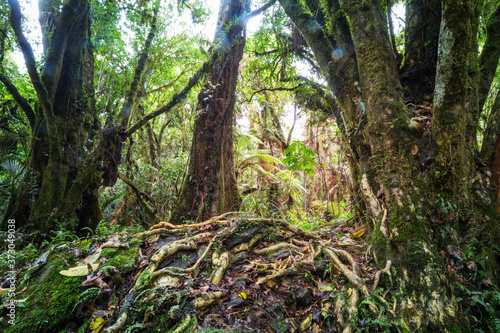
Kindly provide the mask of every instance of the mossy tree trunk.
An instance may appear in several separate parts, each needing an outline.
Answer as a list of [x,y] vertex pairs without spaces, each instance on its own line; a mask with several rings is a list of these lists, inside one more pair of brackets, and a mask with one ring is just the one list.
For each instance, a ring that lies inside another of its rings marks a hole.
[[249,2],[245,0],[223,0],[221,4],[215,38],[214,57],[215,61],[212,70],[206,78],[202,90],[198,96],[197,114],[195,120],[188,172],[176,207],[172,213],[171,221],[178,224],[184,220],[194,220],[205,219],[229,211],[235,210],[239,207],[240,201],[236,183],[233,155],[233,135],[234,109],[236,98],[235,92],[237,83],[239,63],[242,57],[245,43],[245,23],[242,16],[249,11]]
[[[56,222],[69,223],[69,229],[75,228],[78,220],[80,228],[95,227],[102,217],[98,200],[98,190],[100,183],[97,178],[91,175],[88,180],[79,190],[79,197],[72,197],[73,202],[67,204],[68,194],[81,170],[88,151],[92,148],[94,136],[98,130],[98,126],[94,95],[94,62],[90,37],[91,32],[90,5],[87,0],[71,0],[64,3],[60,11],[54,11],[54,1],[44,1],[40,2],[41,16],[46,22],[43,29],[46,60],[40,76],[37,71],[31,46],[25,40],[20,24],[21,12],[17,1],[9,1],[11,8],[11,23],[26,60],[28,71],[39,101],[35,110],[36,118],[31,163],[34,173],[34,186],[39,188],[31,196],[34,202],[26,202],[26,194],[18,196],[25,202],[18,204],[9,217],[16,218],[19,227],[29,221],[28,230],[36,230],[45,234],[54,228]],[[62,210],[64,206],[73,208],[70,210]],[[21,191],[33,191],[32,187]]]
[[423,100],[432,96],[435,78],[439,32],[441,20],[441,1],[437,0],[424,1],[422,0],[413,0],[408,2],[406,7],[405,30],[405,46],[402,82],[404,88],[408,90],[407,94],[418,100]]
[[[478,57],[476,36],[481,3],[452,1],[443,4],[439,36],[434,21],[427,26],[427,41],[435,42],[434,50],[427,55],[423,46],[408,47],[409,57],[405,63],[410,69],[419,64],[424,64],[430,76],[435,67],[435,80],[413,78],[412,83],[424,86],[404,92],[399,75],[398,66],[389,35],[387,17],[382,2],[375,0],[361,1],[353,0],[347,1],[327,0],[320,2],[323,15],[318,15],[316,1],[279,0],[280,4],[307,41],[343,113],[339,125],[344,127],[344,140],[349,143],[349,164],[359,186],[358,207],[367,207],[361,219],[370,231],[368,238],[375,261],[382,268],[389,259],[393,262],[394,292],[392,296],[399,313],[409,314],[404,320],[411,330],[443,331],[457,324],[458,306],[450,287],[451,277],[445,270],[444,260],[438,255],[449,246],[455,249],[476,249],[474,260],[484,260],[491,277],[497,282],[497,258],[493,250],[495,242],[499,235],[495,187],[478,161],[476,134],[478,115],[477,91],[479,75],[473,69]],[[423,118],[404,104],[404,93],[414,100],[422,100],[424,93],[434,93],[434,113],[428,118]],[[414,1],[407,4],[418,9]],[[432,123],[423,121],[432,118]],[[330,24],[322,24],[326,19]]]

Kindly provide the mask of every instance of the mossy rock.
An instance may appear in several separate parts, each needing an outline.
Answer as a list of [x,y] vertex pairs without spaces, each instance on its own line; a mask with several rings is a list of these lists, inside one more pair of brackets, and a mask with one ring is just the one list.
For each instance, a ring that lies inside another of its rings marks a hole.
[[[22,282],[15,287],[17,291],[27,288],[24,292],[15,295],[15,300],[26,300],[16,306],[16,317],[14,326],[8,323],[9,317],[5,316],[5,310],[0,323],[0,332],[16,333],[45,332],[55,332],[66,331],[65,327],[70,324],[74,327],[85,326],[87,321],[78,314],[78,306],[87,302],[81,294],[90,288],[81,287],[82,283],[86,278],[85,276],[73,277],[64,276],[59,272],[78,265],[73,252],[66,246],[50,253],[46,263],[38,268],[29,269],[28,262],[17,274]],[[102,250],[101,256],[109,260],[104,264],[103,269],[108,266],[113,266],[117,268],[122,278],[133,271],[138,250],[138,244],[129,248],[106,248]],[[4,302],[7,300],[5,294],[0,301]],[[3,271],[1,277],[7,272]]]
[[[45,266],[28,279],[27,290],[22,294],[16,297],[16,299],[27,299],[22,306],[18,305],[16,308],[16,316],[15,325],[11,325],[7,323],[7,318],[4,317],[2,322],[0,322],[0,331],[12,333],[17,332],[23,333],[36,332],[57,332],[64,329],[65,325],[69,322],[73,321],[73,309],[79,298],[81,292],[80,287],[82,281],[82,277],[69,277],[59,274],[60,271],[68,268],[66,262],[70,262],[74,256],[72,253],[65,251],[55,251],[49,258]],[[18,285],[18,290],[24,287]]]

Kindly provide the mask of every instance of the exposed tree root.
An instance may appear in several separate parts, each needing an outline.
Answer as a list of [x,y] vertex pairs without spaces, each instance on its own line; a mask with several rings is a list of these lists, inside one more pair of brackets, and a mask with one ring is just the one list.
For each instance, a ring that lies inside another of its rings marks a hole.
[[[247,284],[248,277],[252,277],[255,288],[278,288],[277,282],[289,276],[301,276],[306,272],[314,272],[318,269],[325,269],[330,261],[335,271],[330,270],[330,274],[341,274],[354,288],[346,288],[347,300],[339,298],[334,301],[322,302],[322,313],[334,312],[337,323],[343,327],[343,332],[354,332],[359,305],[360,291],[365,298],[370,298],[370,292],[366,282],[372,278],[373,286],[370,290],[375,291],[384,272],[390,277],[391,262],[388,261],[385,268],[376,272],[368,273],[365,266],[362,278],[358,261],[345,245],[343,250],[336,247],[340,243],[335,237],[301,230],[282,220],[266,218],[242,217],[230,218],[236,215],[249,215],[238,212],[230,212],[198,224],[182,225],[175,225],[165,222],[161,222],[139,236],[144,237],[167,235],[172,239],[157,249],[137,279],[135,286],[136,291],[161,288],[162,275],[171,275],[175,281],[195,278],[200,281],[199,273],[209,271],[205,278],[206,283],[200,282],[200,287],[190,289],[193,294],[192,309],[198,312],[207,307],[219,306],[224,299],[230,306],[225,311],[232,311],[242,305],[251,306],[251,301],[246,300],[246,293],[230,292],[227,286],[240,285],[240,289]],[[194,332],[197,324],[196,317],[191,314],[185,316],[183,321],[177,325],[174,332]],[[186,256],[186,252],[195,258],[187,265],[166,265],[161,263],[171,262],[173,257]],[[237,278],[231,271],[241,259],[248,263],[238,268],[240,272],[248,272]],[[128,314],[124,311],[117,322],[108,328],[114,330],[122,319]],[[378,295],[385,307],[393,313],[384,297]],[[309,302],[307,296],[296,296],[300,302]],[[378,311],[375,305],[368,304],[371,313]],[[233,315],[237,317],[246,313],[235,310]],[[301,325],[312,325],[306,317]],[[239,284],[235,284],[235,280],[242,279]],[[218,318],[215,313],[210,318]],[[293,327],[299,324],[288,323]],[[340,287],[335,279],[335,286]]]
[[367,298],[370,294],[367,287],[359,276],[354,273],[345,266],[340,260],[333,250],[329,248],[325,248],[325,252],[329,255],[336,268],[348,279],[350,283],[361,291],[365,295]]
[[388,260],[384,269],[378,271],[375,275],[373,286],[372,285],[372,290],[374,290],[377,288],[380,278],[381,274],[384,273],[388,275],[392,285],[392,277],[390,272],[391,264],[392,264],[391,260]]
[[195,309],[198,309],[206,307],[210,305],[217,300],[222,298],[226,296],[228,294],[225,292],[221,291],[217,291],[212,293],[208,296],[206,297],[200,297],[198,298],[194,301]]

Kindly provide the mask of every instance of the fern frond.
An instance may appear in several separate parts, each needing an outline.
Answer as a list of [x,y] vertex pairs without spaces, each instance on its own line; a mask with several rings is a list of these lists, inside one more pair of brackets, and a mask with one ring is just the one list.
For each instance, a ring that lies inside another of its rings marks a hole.
[[14,178],[21,173],[23,168],[21,163],[18,161],[10,159],[1,162],[0,166],[8,172],[10,177]]

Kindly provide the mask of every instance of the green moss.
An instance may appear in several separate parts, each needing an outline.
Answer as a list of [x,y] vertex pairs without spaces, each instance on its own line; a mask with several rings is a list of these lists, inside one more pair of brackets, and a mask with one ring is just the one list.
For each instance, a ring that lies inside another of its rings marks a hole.
[[80,286],[83,280],[83,277],[67,277],[58,273],[62,270],[68,269],[67,263],[74,254],[62,251],[52,253],[48,261],[40,272],[37,278],[33,277],[29,282],[27,291],[23,294],[18,296],[17,299],[27,297],[24,308],[20,306],[16,307],[16,324],[11,326],[5,320],[0,323],[0,331],[12,333],[17,332],[27,333],[28,332],[56,332],[64,328],[64,325],[73,318],[73,307],[77,303],[80,293]]
[[138,246],[133,246],[127,249],[123,248],[107,248],[103,249],[101,253],[101,257],[105,257],[109,260],[106,264],[106,266],[114,266],[118,268],[121,274],[128,274],[134,269],[135,265],[135,261],[138,251]]

